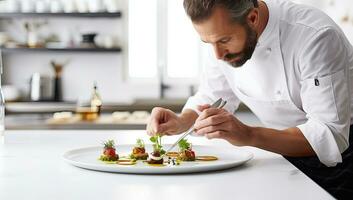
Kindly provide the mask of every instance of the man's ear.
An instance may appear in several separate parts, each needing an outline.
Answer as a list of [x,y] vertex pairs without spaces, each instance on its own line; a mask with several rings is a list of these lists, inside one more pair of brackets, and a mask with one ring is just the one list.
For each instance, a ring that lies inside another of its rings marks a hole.
[[259,10],[257,8],[253,8],[249,13],[247,16],[247,20],[248,24],[251,28],[256,29],[257,25],[258,27],[259,21]]

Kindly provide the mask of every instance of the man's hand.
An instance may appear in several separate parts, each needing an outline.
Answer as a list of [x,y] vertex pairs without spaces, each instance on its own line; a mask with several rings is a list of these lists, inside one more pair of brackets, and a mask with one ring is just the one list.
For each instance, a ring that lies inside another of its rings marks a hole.
[[198,108],[202,112],[197,119],[194,126],[196,134],[205,136],[209,139],[217,138],[224,139],[234,145],[240,146],[251,145],[251,140],[250,127],[247,126],[239,121],[234,115],[223,109],[212,108],[208,105],[203,105]]
[[212,108],[208,105],[204,105],[197,108],[202,112],[196,121],[194,126],[196,134],[205,136],[210,139],[217,138],[225,139],[232,144],[238,146],[252,146],[273,152],[283,155],[296,157],[311,156],[316,154],[309,143],[302,133],[299,128],[295,127],[287,128],[289,129],[280,130],[258,127],[253,127],[247,126],[239,121],[235,116],[223,109]]
[[152,110],[150,118],[148,121],[147,126],[147,133],[152,136],[153,135],[159,134],[164,135],[175,135],[185,131],[190,127],[197,117],[197,113],[193,111],[189,110],[184,111],[180,116],[168,109],[157,107]]

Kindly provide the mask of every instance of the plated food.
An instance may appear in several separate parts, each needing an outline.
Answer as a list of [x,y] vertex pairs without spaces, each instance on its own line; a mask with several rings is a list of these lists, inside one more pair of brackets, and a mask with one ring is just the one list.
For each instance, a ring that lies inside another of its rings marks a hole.
[[168,152],[167,151],[166,156],[170,157],[175,158],[179,157],[179,152]]
[[117,161],[119,159],[119,155],[117,154],[116,153],[115,144],[114,140],[108,140],[104,142],[103,143],[104,147],[103,149],[103,153],[100,155],[99,160],[104,161]]
[[[253,154],[245,150],[237,148],[230,148],[219,146],[215,146],[193,145],[193,150],[196,152],[196,160],[191,162],[181,161],[179,165],[174,165],[172,159],[168,165],[169,157],[167,160],[167,156],[164,157],[165,163],[157,165],[147,163],[147,161],[137,160],[136,161],[132,160],[128,157],[135,144],[116,144],[116,152],[119,153],[119,161],[105,162],[98,159],[102,151],[102,145],[86,147],[76,148],[65,151],[63,155],[64,161],[81,169],[85,169],[106,172],[130,174],[174,174],[197,173],[202,172],[217,171],[231,168],[238,166],[247,162],[253,158]],[[204,155],[210,155],[217,156],[218,160],[214,161],[199,161],[197,158]],[[146,152],[151,152],[153,148],[151,144],[145,140],[146,144]],[[162,145],[166,148],[171,147],[168,145]]]
[[133,149],[131,155],[130,153],[130,157],[131,159],[142,160],[146,160],[148,157],[148,153],[146,153],[145,144],[143,140],[139,138],[139,139],[136,140],[136,143]]
[[179,148],[179,153],[178,158],[183,161],[195,161],[195,153],[192,149],[192,144],[187,141],[186,139],[182,139],[178,144]]
[[161,140],[162,136],[158,135],[150,137],[150,140],[153,144],[153,152],[150,153],[147,160],[148,164],[162,164],[164,163],[164,159],[165,149],[164,151],[161,144]]
[[178,143],[179,151],[177,152],[167,152],[163,149],[162,142],[162,136],[158,135],[150,137],[150,141],[152,144],[152,151],[149,153],[147,153],[144,141],[138,137],[134,146],[133,146],[130,154],[126,155],[121,154],[121,156],[116,152],[116,148],[114,140],[108,140],[103,142],[103,153],[99,156],[99,160],[100,160],[107,164],[130,165],[135,165],[139,161],[147,164],[153,166],[176,166],[186,161],[190,162],[203,161],[214,161],[219,159],[215,156],[203,155],[196,156],[195,152],[192,147],[192,144],[185,139],[183,139]]
[[194,159],[200,161],[215,161],[219,159],[215,156],[198,156]]

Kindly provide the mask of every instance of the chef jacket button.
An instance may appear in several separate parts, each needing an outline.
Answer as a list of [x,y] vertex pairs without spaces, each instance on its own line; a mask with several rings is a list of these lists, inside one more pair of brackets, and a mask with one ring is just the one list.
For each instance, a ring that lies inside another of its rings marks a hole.
[[268,53],[271,53],[272,49],[270,47],[266,49],[267,54]]
[[277,95],[281,95],[281,91],[277,91],[276,94]]

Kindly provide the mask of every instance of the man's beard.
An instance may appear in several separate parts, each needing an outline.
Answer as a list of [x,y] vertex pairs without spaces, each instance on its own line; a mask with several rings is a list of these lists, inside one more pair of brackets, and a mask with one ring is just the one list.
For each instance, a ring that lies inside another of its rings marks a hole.
[[[243,51],[239,54],[229,53],[224,57],[227,63],[236,68],[239,67],[240,67],[246,63],[252,56],[254,51],[257,44],[257,33],[247,24],[244,25],[246,32],[247,36],[245,44]],[[231,60],[240,56],[240,59],[234,62],[229,62],[226,60]]]

